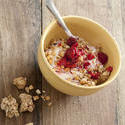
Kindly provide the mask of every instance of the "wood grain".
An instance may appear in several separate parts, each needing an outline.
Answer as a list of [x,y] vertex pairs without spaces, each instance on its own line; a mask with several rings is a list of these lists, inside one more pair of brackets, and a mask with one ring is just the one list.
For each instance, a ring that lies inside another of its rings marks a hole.
[[[37,62],[37,48],[40,39],[41,33],[46,26],[52,21],[53,17],[50,13],[45,6],[45,0],[36,0],[0,0],[0,99],[6,95],[11,94],[17,98],[18,91],[11,85],[14,77],[21,76],[27,76],[29,81],[37,88],[41,88],[46,89],[51,96],[53,101],[53,106],[50,108],[44,105],[36,104],[36,107],[33,113],[25,113],[15,120],[15,118],[10,120],[6,118],[4,113],[0,109],[0,125],[24,125],[25,123],[32,122],[36,125],[125,125],[125,83],[125,79],[124,75],[125,69],[125,62],[124,64],[125,56],[125,12],[125,0],[54,0],[55,3],[62,16],[63,15],[78,15],[87,17],[93,19],[101,24],[107,28],[113,35],[117,41],[120,47],[122,60],[122,66],[121,71],[119,75],[115,81],[106,88],[102,90],[95,94],[89,96],[79,97],[68,96],[61,93],[56,90],[50,86],[42,76],[39,70]],[[42,4],[42,13],[41,10],[41,2]]]
[[[37,87],[41,87],[41,76],[37,63],[37,46],[40,40],[41,32],[41,5],[39,0],[11,0],[13,1],[7,0],[0,0],[0,98],[1,98],[11,93],[14,97],[17,97],[18,92],[17,91],[11,84],[12,84],[13,77],[14,78],[18,76],[27,76],[32,83]],[[41,125],[42,119],[39,118],[42,116],[42,112],[39,112],[42,110],[40,105],[37,105],[34,112],[32,113],[25,113],[18,118],[9,120],[10,119],[5,118],[5,114],[2,112],[0,112],[0,125],[24,125],[25,123],[32,122],[32,121],[37,125]]]
[[[106,88],[99,92],[93,95],[84,97],[75,97],[69,96],[62,94],[54,89],[43,79],[43,88],[46,88],[50,92],[54,102],[54,106],[50,109],[46,110],[43,105],[43,124],[46,125],[100,125],[124,125],[125,114],[125,102],[124,100],[125,94],[124,90],[125,86],[123,85],[124,79],[123,75],[125,70],[125,65],[123,64],[120,74],[114,82]],[[76,0],[64,0],[62,1],[56,0],[54,1],[58,9],[63,16],[68,15],[78,15],[87,17],[92,19],[98,22],[107,28],[113,35],[116,39],[121,48],[122,52],[123,53],[124,52],[124,48],[125,46],[122,40],[123,30],[122,28],[124,17],[122,13],[124,8],[125,8],[125,2],[122,0],[123,1],[117,0],[100,0],[102,1],[96,0]],[[50,13],[45,7],[45,0],[43,0],[42,13],[43,11],[43,29],[52,21],[53,17]],[[124,57],[122,53],[122,59],[124,59]]]

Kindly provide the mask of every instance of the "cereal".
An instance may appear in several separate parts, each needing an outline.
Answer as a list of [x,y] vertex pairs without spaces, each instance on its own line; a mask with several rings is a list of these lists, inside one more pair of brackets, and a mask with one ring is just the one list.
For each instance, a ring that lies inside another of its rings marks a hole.
[[20,116],[19,115],[18,108],[18,104],[15,98],[10,95],[8,97],[4,97],[2,100],[1,105],[1,109],[5,111],[6,113],[6,117],[11,118],[15,116],[16,117]]
[[35,106],[34,105],[32,100],[32,96],[28,94],[24,93],[22,93],[19,95],[20,101],[21,99],[20,112],[24,112],[27,111],[32,112]]
[[[110,65],[107,69],[105,66],[108,60],[108,56],[104,53],[102,51],[102,47],[100,50],[100,47],[90,45],[90,44],[81,38],[76,39],[74,38],[70,38],[67,40],[61,39],[53,41],[51,41],[51,43],[47,49],[46,47],[45,53],[49,63],[50,63],[52,67],[59,76],[62,77],[62,78],[75,83],[79,85],[91,86],[95,86],[100,84],[106,81],[109,77],[111,73],[113,68]],[[104,75],[106,74],[103,72],[108,72],[108,74]],[[52,53],[54,53],[54,57],[53,55]]]
[[26,77],[18,77],[13,80],[13,84],[19,89],[23,89],[25,87],[26,83]]

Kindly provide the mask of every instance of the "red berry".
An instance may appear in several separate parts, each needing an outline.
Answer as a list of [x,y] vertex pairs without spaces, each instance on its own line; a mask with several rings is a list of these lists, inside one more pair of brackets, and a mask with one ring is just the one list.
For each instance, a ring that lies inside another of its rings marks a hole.
[[77,40],[75,38],[71,37],[67,40],[67,44],[70,46],[71,46],[76,43],[77,43]]
[[96,57],[92,54],[90,53],[87,55],[87,59],[90,60],[94,59]]
[[102,64],[106,64],[108,60],[108,56],[104,53],[103,52],[99,52],[98,55],[98,59]]
[[113,68],[114,67],[110,66],[105,69],[109,72],[112,72]]
[[77,47],[78,45],[77,41],[76,43],[73,44],[72,47]]
[[91,75],[93,73],[91,71],[87,71],[89,72],[87,73]]
[[98,79],[100,75],[100,73],[98,72],[96,73],[91,73],[91,78],[94,79]]
[[67,61],[65,57],[64,57],[62,58],[61,58],[57,64],[57,65],[61,66],[63,66],[61,65],[66,66],[66,63]]
[[84,66],[85,69],[87,69],[87,67],[91,64],[89,62],[85,62],[83,66]]
[[85,48],[88,50],[89,50],[89,48],[86,44]]
[[90,71],[88,71],[88,74],[90,74],[92,79],[98,79],[100,75],[100,73],[99,72],[95,73],[93,73]]
[[70,62],[72,61],[67,61],[67,62],[65,67],[70,68],[75,68],[76,67],[76,63]]
[[61,42],[57,44],[59,45],[57,46],[61,46]]
[[82,56],[85,54],[83,49],[79,49],[79,54]]
[[68,49],[67,50],[65,54],[66,57],[71,60],[74,60],[78,59],[79,55],[79,52],[77,48],[73,47],[72,47]]
[[81,65],[79,65],[79,68],[83,68],[83,66]]

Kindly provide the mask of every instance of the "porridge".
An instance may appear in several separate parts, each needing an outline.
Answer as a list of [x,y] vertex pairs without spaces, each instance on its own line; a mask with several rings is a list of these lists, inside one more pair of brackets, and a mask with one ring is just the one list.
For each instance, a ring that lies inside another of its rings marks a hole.
[[102,48],[90,45],[90,44],[81,38],[73,39],[75,38],[70,38],[68,39],[63,39],[55,40],[51,41],[49,46],[47,47],[49,48],[45,48],[45,54],[47,59],[49,63],[53,69],[61,78],[72,82],[73,83],[80,85],[89,86],[95,86],[101,84],[106,81],[109,77],[113,69],[112,65],[107,67],[105,66],[108,60],[108,56],[103,52],[102,53]]

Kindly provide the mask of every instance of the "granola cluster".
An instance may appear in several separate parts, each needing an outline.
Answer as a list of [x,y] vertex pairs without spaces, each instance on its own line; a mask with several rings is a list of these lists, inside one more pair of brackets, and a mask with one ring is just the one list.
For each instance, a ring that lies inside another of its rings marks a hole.
[[80,85],[89,86],[93,86],[101,84],[106,81],[109,77],[113,69],[112,66],[107,67],[105,66],[108,60],[108,56],[103,52],[102,53],[102,48],[93,46],[89,44],[84,40],[80,38],[74,39],[76,38],[69,38],[68,40],[62,39],[51,41],[49,47],[47,48],[45,48],[45,54],[47,59],[49,63],[58,75],[62,78],[76,84]]
[[9,96],[2,99],[1,105],[1,109],[5,111],[6,113],[6,117],[11,118],[15,116],[16,117],[20,116],[19,115],[18,108],[18,104],[15,98],[10,95]]
[[13,80],[13,84],[19,89],[23,89],[25,87],[26,83],[26,77],[18,77]]
[[24,93],[22,93],[19,95],[20,101],[21,99],[20,112],[24,112],[27,111],[32,112],[35,106],[33,103],[32,96],[28,94]]
[[[35,107],[35,103],[33,102],[37,101],[41,100],[40,99],[49,106],[53,105],[52,104],[50,96],[46,93],[47,92],[43,90],[42,92],[38,89],[34,89],[34,86],[32,85],[27,85],[27,82],[26,77],[18,77],[13,80],[13,85],[15,85],[18,89],[22,89],[23,92],[20,93],[18,97],[19,97],[20,101],[21,102],[17,102],[15,98],[10,95],[8,97],[4,97],[2,100],[1,105],[1,109],[5,111],[6,115],[6,117],[11,118],[15,116],[16,117],[18,117],[20,113],[28,111],[29,112],[33,112],[33,111]],[[35,95],[32,95],[33,91],[35,92]],[[33,123],[27,123],[30,125],[30,124],[33,125]]]

